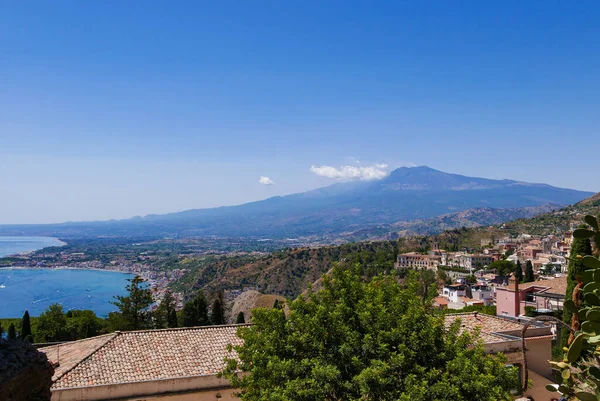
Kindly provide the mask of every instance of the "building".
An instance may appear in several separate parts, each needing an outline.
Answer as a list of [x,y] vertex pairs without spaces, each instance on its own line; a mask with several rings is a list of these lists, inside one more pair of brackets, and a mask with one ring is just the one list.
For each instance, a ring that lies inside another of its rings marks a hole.
[[227,344],[240,344],[241,340],[236,335],[238,325],[121,332],[41,348],[55,368],[51,390],[53,401],[90,400],[133,400],[144,399],[177,401],[234,400],[233,391],[228,381],[216,376],[224,367],[225,359],[235,357],[236,353],[227,351]]
[[[478,340],[482,340],[484,349],[489,354],[503,353],[507,359],[507,363],[516,366],[520,372],[523,383],[525,376],[521,334],[526,321],[482,314],[475,312],[467,313],[449,314],[445,316],[445,323],[447,327],[459,321],[461,332],[475,333],[479,329]],[[531,381],[531,385],[524,395],[531,397],[537,401],[550,401],[556,398],[554,394],[547,391],[545,385],[553,383],[552,370],[548,361],[552,359],[552,341],[553,337],[550,326],[546,326],[540,323],[533,323],[527,330],[525,334],[525,346],[527,353],[527,377]]]
[[437,266],[441,264],[441,256],[436,255],[422,254],[414,252],[399,254],[397,258],[396,268],[401,268],[424,269],[437,269]]
[[533,307],[539,313],[545,313],[558,310],[562,310],[563,303],[566,295],[567,278],[565,276],[549,279],[544,279],[529,283],[520,284],[516,286],[514,280],[506,286],[500,286],[496,287],[496,300],[497,314],[501,316],[511,316],[515,317],[525,314],[525,307]]

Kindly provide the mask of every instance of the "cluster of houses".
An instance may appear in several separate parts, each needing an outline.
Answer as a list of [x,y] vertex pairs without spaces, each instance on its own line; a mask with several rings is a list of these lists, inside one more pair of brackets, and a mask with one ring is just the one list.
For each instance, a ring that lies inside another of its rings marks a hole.
[[[445,324],[450,325],[460,320],[460,330],[475,333],[489,354],[503,353],[507,358],[507,363],[518,368],[523,381],[529,379],[532,384],[523,395],[536,400],[554,400],[555,396],[544,388],[553,381],[552,370],[548,360],[552,359],[552,344],[556,339],[555,327],[532,321],[526,315],[532,308],[536,313],[550,314],[562,309],[566,288],[565,268],[571,239],[551,237],[534,237],[522,235],[517,238],[484,242],[485,249],[479,253],[451,252],[435,249],[426,254],[406,253],[398,256],[396,266],[417,269],[444,270],[448,273],[453,273],[451,283],[443,285],[435,301],[440,308],[457,309],[475,305],[496,306],[496,316],[475,312],[445,314]],[[218,376],[227,358],[235,358],[235,352],[228,349],[228,344],[239,344],[241,340],[236,335],[237,325],[114,333],[103,336],[41,348],[55,367],[52,390],[52,401],[120,399],[124,400],[159,399],[177,401],[194,400],[234,400],[236,391],[227,380]],[[508,260],[525,262],[529,259],[537,269],[536,280],[529,283],[519,283],[511,276],[500,276],[485,267],[509,253]]]

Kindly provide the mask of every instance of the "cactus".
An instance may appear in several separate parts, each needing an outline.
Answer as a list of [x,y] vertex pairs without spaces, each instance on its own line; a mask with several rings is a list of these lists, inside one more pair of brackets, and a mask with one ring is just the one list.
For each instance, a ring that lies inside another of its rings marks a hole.
[[[576,331],[574,336],[565,350],[564,359],[559,362],[550,362],[555,368],[559,369],[561,374],[557,376],[558,384],[546,386],[548,390],[561,393],[565,399],[587,401],[600,401],[600,260],[593,256],[570,255],[571,257],[581,261],[586,269],[577,278],[580,282],[578,286],[578,293],[570,300],[564,301],[564,308],[576,315],[577,327],[573,327]],[[573,234],[575,238],[586,239],[592,239],[596,245],[596,250],[600,249],[600,228],[596,217],[587,214],[585,221],[588,227],[575,230]]]

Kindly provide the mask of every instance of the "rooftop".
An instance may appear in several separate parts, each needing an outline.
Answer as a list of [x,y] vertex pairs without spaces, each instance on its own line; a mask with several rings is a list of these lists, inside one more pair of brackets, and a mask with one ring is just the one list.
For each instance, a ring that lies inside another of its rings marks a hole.
[[518,340],[519,338],[515,337],[515,333],[522,330],[524,323],[514,320],[501,317],[472,312],[473,313],[465,313],[449,314],[445,316],[445,323],[448,327],[457,320],[460,319],[460,327],[461,333],[465,331],[473,332],[479,327],[479,338],[486,344],[498,343]]
[[128,383],[185,377],[215,375],[223,369],[225,358],[234,357],[236,353],[227,351],[227,344],[237,345],[242,342],[236,335],[239,325],[227,325],[172,329],[123,332],[118,332],[102,336],[41,348],[53,364],[60,363],[55,369],[53,389],[82,387]]
[[[537,287],[539,291],[544,293],[553,294],[566,295],[567,281],[566,275],[561,277],[550,278],[544,279],[540,279],[536,281],[527,283],[519,284],[519,290],[524,290],[533,287]],[[514,291],[514,280],[511,280],[508,286],[498,286],[497,289],[503,289],[511,291]]]

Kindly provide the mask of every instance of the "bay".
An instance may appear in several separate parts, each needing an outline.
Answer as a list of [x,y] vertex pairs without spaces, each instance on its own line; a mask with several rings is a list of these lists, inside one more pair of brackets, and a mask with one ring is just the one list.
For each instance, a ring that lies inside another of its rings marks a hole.
[[60,246],[65,244],[56,238],[46,237],[32,237],[10,236],[0,236],[0,257],[3,257],[20,253],[33,251],[47,247]]
[[117,272],[94,270],[68,269],[40,269],[0,268],[0,318],[12,318],[21,317],[27,308],[31,316],[39,316],[49,305],[57,303],[61,304],[65,312],[74,309],[88,309],[94,311],[98,316],[105,317],[110,312],[116,310],[115,306],[110,303],[115,295],[124,295],[126,291],[127,280],[135,275]]

